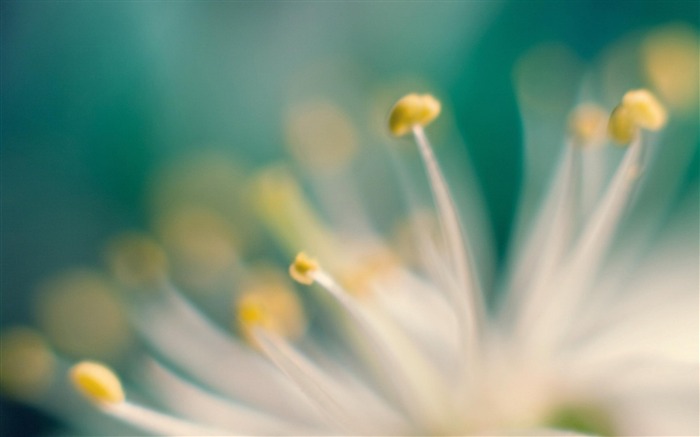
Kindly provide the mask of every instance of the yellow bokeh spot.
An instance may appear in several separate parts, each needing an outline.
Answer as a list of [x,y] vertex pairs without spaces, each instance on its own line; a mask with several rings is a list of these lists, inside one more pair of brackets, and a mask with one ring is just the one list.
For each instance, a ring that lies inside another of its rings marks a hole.
[[394,253],[388,249],[383,247],[377,247],[375,248],[369,248],[359,260],[351,264],[349,268],[342,269],[339,275],[340,281],[347,290],[354,295],[359,297],[369,295],[372,289],[371,286],[372,282],[397,270],[399,265],[399,261]]
[[300,337],[306,330],[306,320],[302,306],[294,292],[289,287],[287,283],[274,275],[266,279],[262,277],[248,287],[236,303],[237,319],[241,331],[251,344],[255,344],[251,331],[254,328],[261,328],[286,338],[293,339]]
[[294,157],[305,167],[317,170],[328,170],[335,169],[349,162],[356,152],[358,147],[357,133],[349,117],[333,104],[323,101],[315,101],[294,106],[287,116],[285,130],[287,142]]
[[159,245],[148,236],[135,233],[127,233],[117,237],[107,245],[107,261],[111,271],[117,280],[129,288],[145,290],[158,288],[164,283],[167,273],[167,261],[165,253]]
[[189,291],[212,291],[232,269],[237,257],[235,248],[236,244],[232,229],[229,223],[215,211],[196,207],[183,208],[165,216],[157,224],[158,233],[172,261],[172,276]]
[[608,121],[608,117],[605,111],[599,106],[592,104],[582,104],[576,108],[572,113],[569,120],[569,127],[572,135],[577,141],[579,145],[592,146],[599,145],[604,141],[606,133],[606,126]]
[[645,68],[648,78],[660,95],[671,105],[678,108],[684,109],[698,104],[698,90],[700,79],[700,46],[697,32],[685,24],[673,24],[656,29],[644,40],[642,48]]
[[73,366],[70,371],[70,377],[75,387],[85,396],[92,401],[102,405],[108,405],[120,403],[125,400],[125,395],[120,381],[116,374],[110,369],[104,365],[96,362],[84,361]]
[[296,257],[293,263],[290,265],[289,270],[290,276],[296,281],[302,284],[309,285],[314,282],[313,274],[319,267],[317,261],[309,257],[301,251]]
[[9,395],[24,399],[36,397],[48,388],[52,380],[55,362],[54,356],[39,333],[27,328],[15,327],[3,331],[0,335],[0,388]]
[[660,129],[666,124],[667,118],[667,114],[666,110],[653,94],[647,90],[643,89],[628,91],[623,97],[622,104],[629,109],[632,118],[639,127],[649,130],[655,131]]
[[441,103],[431,95],[427,94],[422,95],[413,93],[401,98],[393,107],[390,112],[389,119],[389,129],[392,134],[396,136],[403,136],[412,130],[414,126],[427,126],[441,113]]
[[36,300],[36,315],[39,325],[46,334],[53,345],[62,352],[75,358],[94,357],[104,360],[117,359],[128,347],[131,336],[125,309],[106,280],[100,274],[86,270],[73,270],[62,274],[43,283],[39,288]]

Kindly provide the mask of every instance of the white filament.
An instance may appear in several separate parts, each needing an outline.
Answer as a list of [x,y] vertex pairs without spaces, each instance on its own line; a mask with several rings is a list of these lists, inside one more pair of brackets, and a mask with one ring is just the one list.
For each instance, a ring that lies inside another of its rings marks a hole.
[[569,325],[583,294],[587,290],[611,243],[615,231],[631,196],[639,170],[642,147],[640,140],[636,139],[629,147],[606,192],[598,204],[580,235],[559,275],[553,278],[549,287],[550,299],[547,305],[547,309],[538,320],[533,320],[532,336],[544,345],[551,345],[561,338],[561,327]]
[[551,289],[548,285],[560,266],[569,244],[574,225],[574,208],[576,204],[576,172],[577,158],[573,144],[569,143],[565,148],[564,154],[550,192],[546,198],[542,210],[535,223],[535,228],[520,257],[509,291],[507,305],[504,312],[505,322],[511,319],[516,321],[515,332],[522,334],[537,316],[537,312],[543,308],[550,297]]
[[126,401],[121,403],[103,408],[105,412],[134,426],[156,435],[173,436],[226,436],[233,434],[229,431],[225,431],[207,427],[187,421],[179,419],[163,413],[138,405]]
[[[174,412],[197,422],[210,424],[219,428],[236,430],[238,434],[269,435],[283,435],[287,434],[302,435],[320,435],[327,434],[328,430],[323,428],[315,429],[305,427],[239,404],[207,391],[201,387],[185,380],[155,360],[151,359],[147,362],[144,370],[145,384],[153,387],[155,392],[163,403]],[[266,390],[263,386],[259,390]]]
[[[161,354],[207,387],[230,398],[245,401],[266,412],[312,425],[319,423],[319,418],[314,409],[309,408],[305,397],[301,395],[293,384],[265,360],[235,339],[227,335],[208,320],[175,291],[171,290],[151,305],[141,305],[134,313],[136,326],[147,341]],[[268,389],[259,390],[263,382]]]
[[[368,346],[383,378],[391,388],[398,404],[403,408],[409,417],[417,421],[417,425],[427,430],[440,421],[440,417],[446,413],[440,401],[447,400],[437,392],[439,384],[424,364],[420,356],[412,354],[406,346],[399,337],[391,337],[393,343],[389,343],[387,332],[356,303],[328,273],[320,269],[312,273],[314,280],[326,290],[340,305],[349,316],[362,335],[362,339]],[[414,378],[410,376],[409,367],[420,370],[421,377]],[[401,354],[397,353],[397,348],[401,348]]]
[[458,319],[462,336],[463,349],[460,355],[460,366],[464,371],[465,381],[460,378],[457,383],[462,385],[468,382],[478,366],[476,359],[480,355],[479,348],[481,329],[486,323],[486,311],[482,292],[478,280],[475,275],[474,266],[469,258],[466,247],[467,241],[460,225],[458,214],[447,184],[422,126],[414,124],[413,129],[414,137],[426,169],[438,214],[444,241],[449,251],[452,268],[456,275],[458,287],[448,286],[451,284],[444,284],[457,308]]

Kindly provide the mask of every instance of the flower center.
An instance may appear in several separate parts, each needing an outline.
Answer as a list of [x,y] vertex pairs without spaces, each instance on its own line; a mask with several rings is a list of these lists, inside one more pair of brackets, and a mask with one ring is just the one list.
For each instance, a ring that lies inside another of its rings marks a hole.
[[588,435],[605,436],[611,436],[616,435],[615,428],[612,417],[604,409],[597,405],[587,404],[572,404],[564,405],[553,411],[549,418],[546,421],[546,426],[562,430],[578,432]]

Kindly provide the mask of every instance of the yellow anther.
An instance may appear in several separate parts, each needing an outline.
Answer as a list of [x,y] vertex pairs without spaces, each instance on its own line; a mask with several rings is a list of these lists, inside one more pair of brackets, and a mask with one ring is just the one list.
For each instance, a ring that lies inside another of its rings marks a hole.
[[362,296],[370,294],[372,282],[383,276],[395,271],[398,265],[398,261],[394,253],[384,248],[374,248],[367,252],[360,261],[351,264],[353,267],[342,270],[339,274],[340,281],[349,292],[357,296]]
[[34,397],[41,394],[51,383],[55,362],[54,357],[40,334],[28,328],[15,327],[3,331],[0,337],[0,387],[2,391],[10,395],[25,399]]
[[296,257],[294,261],[290,266],[289,271],[291,277],[296,281],[302,284],[309,285],[314,283],[313,274],[319,267],[317,261],[309,257],[301,251]]
[[441,103],[431,95],[427,94],[420,95],[413,93],[401,98],[392,108],[389,117],[389,128],[392,134],[396,136],[402,136],[411,131],[415,125],[426,126],[432,122],[441,112]]
[[46,334],[52,345],[63,354],[80,358],[87,356],[102,360],[111,361],[115,359],[128,348],[131,338],[127,317],[125,309],[107,280],[97,273],[87,270],[70,270],[50,279],[40,285],[35,304],[35,311],[39,326]]
[[697,31],[686,24],[670,24],[656,29],[645,39],[642,49],[643,56],[647,74],[656,91],[663,97],[665,102],[679,109],[690,109],[698,104],[698,90],[700,83],[698,65],[698,55],[700,47]]
[[126,287],[145,289],[156,288],[165,281],[167,269],[167,261],[165,253],[159,245],[149,237],[134,233],[129,233],[118,237],[109,244],[107,250],[107,258],[109,266],[113,274]]
[[172,264],[171,277],[190,291],[205,293],[213,290],[225,275],[230,272],[236,260],[235,237],[228,222],[213,210],[194,207],[184,207],[164,216],[158,221],[157,230],[164,247],[168,252]]
[[611,114],[608,126],[608,131],[613,140],[618,143],[623,144],[629,143],[637,134],[640,128],[654,131],[658,130],[665,125],[667,118],[666,110],[649,91],[642,89],[627,92],[624,96],[621,104],[616,107]]
[[569,120],[569,126],[571,133],[578,142],[579,145],[597,145],[603,142],[605,137],[607,120],[608,118],[606,112],[599,106],[592,104],[584,104],[577,107],[572,113]]
[[619,105],[612,110],[608,125],[608,131],[612,139],[619,144],[628,144],[635,136],[637,131],[637,127],[634,122],[631,114],[628,108],[623,105]]
[[295,293],[283,282],[275,280],[267,281],[262,278],[260,283],[247,290],[236,303],[237,319],[242,332],[251,343],[255,343],[251,334],[251,328],[261,328],[287,338],[298,338],[306,329],[306,320],[303,309]]
[[622,104],[628,108],[636,125],[645,129],[655,131],[660,129],[665,125],[667,118],[667,114],[665,109],[652,93],[644,89],[628,91],[623,97]]
[[95,403],[102,405],[109,405],[121,403],[126,398],[120,381],[116,374],[110,369],[102,364],[95,362],[85,361],[77,364],[70,369],[70,377],[74,385],[82,394]]

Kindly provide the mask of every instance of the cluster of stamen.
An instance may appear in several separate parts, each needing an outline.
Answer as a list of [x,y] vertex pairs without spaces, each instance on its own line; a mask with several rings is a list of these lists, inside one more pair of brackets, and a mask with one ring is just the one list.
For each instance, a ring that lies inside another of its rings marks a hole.
[[[475,370],[478,366],[485,309],[466,238],[450,193],[423,129],[437,118],[441,110],[441,103],[431,95],[409,94],[398,100],[389,113],[388,128],[395,137],[413,133],[425,164],[432,191],[446,254],[447,269],[454,276],[445,288],[446,297],[454,307],[460,324],[461,348],[460,359],[470,359]],[[290,366],[296,366],[295,358],[278,340],[296,339],[304,334],[306,326],[302,305],[292,290],[280,284],[262,285],[247,288],[235,303],[238,328],[249,344],[268,354],[277,354],[278,360],[288,360]],[[581,106],[571,115],[570,128],[575,144],[590,146],[604,143],[606,130],[613,142],[627,144],[639,138],[640,130],[658,131],[667,121],[666,110],[648,90],[635,90],[627,92],[608,118],[602,109],[592,105]],[[365,332],[371,333],[373,326],[360,307],[345,291],[363,288],[378,275],[395,267],[396,261],[391,254],[381,252],[362,269],[350,270],[353,276],[337,282],[312,258],[300,251],[289,267],[288,273],[295,282],[305,285],[318,284],[333,296]],[[126,405],[117,412],[137,421],[142,421],[153,429],[166,429],[174,423],[180,429],[190,429],[188,422],[176,423],[158,413],[128,403],[120,380],[110,368],[97,362],[83,361],[70,368],[70,378],[77,390],[104,409]],[[150,239],[136,235],[130,235],[114,242],[110,247],[108,256],[114,276],[123,286],[133,289],[162,289],[167,282],[167,260],[164,251]],[[592,216],[590,234],[601,235],[613,230],[619,216],[614,214],[623,207],[629,187],[622,181],[613,183],[609,195],[603,199],[608,206]],[[586,260],[602,251],[603,244],[595,246],[596,238],[585,238],[574,259]],[[630,172],[639,170],[637,149],[629,151],[629,163],[620,166]],[[399,387],[399,395],[413,411],[421,410],[415,402]],[[466,378],[455,383],[464,392],[473,379]],[[376,350],[382,352],[381,338],[374,339]],[[224,266],[232,265],[232,261],[226,256]],[[394,357],[385,352],[389,363]]]

